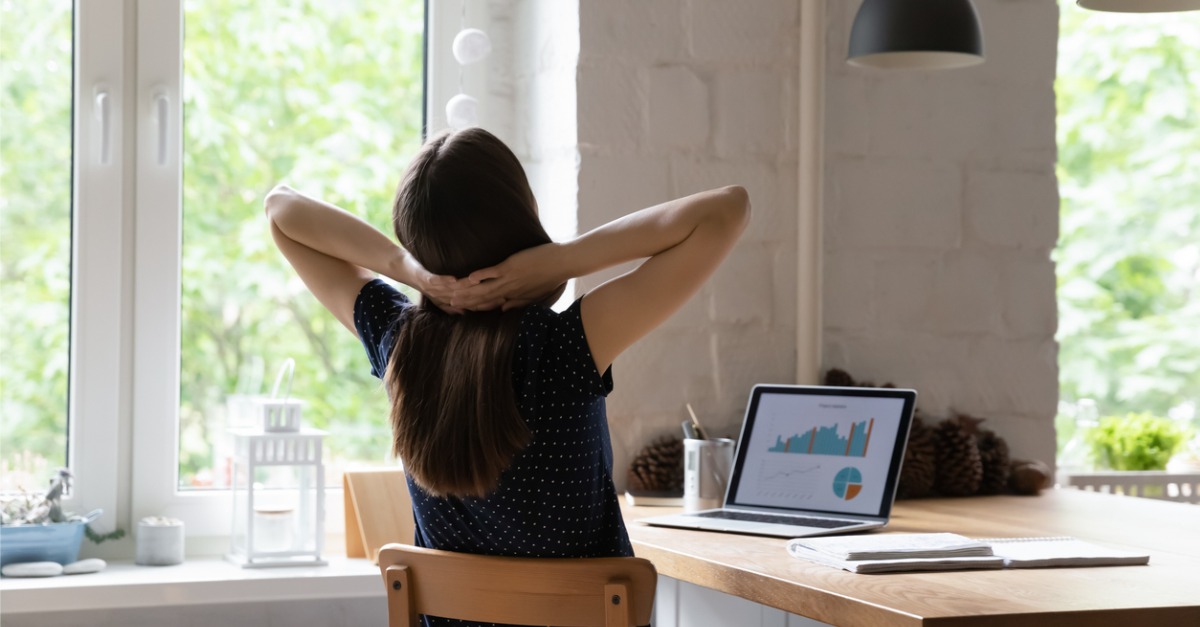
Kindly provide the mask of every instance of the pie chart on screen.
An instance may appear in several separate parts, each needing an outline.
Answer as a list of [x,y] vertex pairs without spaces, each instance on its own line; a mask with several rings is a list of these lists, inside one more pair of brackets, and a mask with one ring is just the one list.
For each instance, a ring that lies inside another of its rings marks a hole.
[[845,467],[836,473],[833,483],[833,492],[839,498],[846,500],[850,500],[856,497],[862,491],[862,476],[859,470],[853,467]]

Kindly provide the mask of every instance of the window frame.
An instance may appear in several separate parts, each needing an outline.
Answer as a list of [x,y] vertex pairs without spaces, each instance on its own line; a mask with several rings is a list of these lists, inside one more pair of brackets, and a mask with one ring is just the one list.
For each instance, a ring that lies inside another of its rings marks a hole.
[[101,508],[106,514],[91,526],[104,533],[118,526],[120,516],[121,468],[121,418],[127,398],[125,334],[127,313],[125,224],[127,199],[123,165],[128,157],[122,139],[125,135],[125,24],[122,0],[75,1],[73,9],[73,125],[71,238],[70,357],[67,434],[67,463],[74,475],[72,488],[64,500],[66,509],[82,513]]

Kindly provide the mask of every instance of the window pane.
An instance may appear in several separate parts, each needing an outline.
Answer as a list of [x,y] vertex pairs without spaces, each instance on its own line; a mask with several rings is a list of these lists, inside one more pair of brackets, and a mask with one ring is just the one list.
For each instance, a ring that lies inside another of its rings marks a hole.
[[1074,431],[1078,400],[1090,414],[1093,400],[1099,418],[1145,412],[1174,419],[1200,433],[1200,241],[1200,170],[1196,156],[1200,143],[1200,13],[1173,13],[1132,16],[1085,11],[1071,3],[1062,3],[1057,80],[1061,236],[1057,251],[1061,396],[1063,401],[1058,423],[1060,447]]
[[9,1],[0,3],[0,146],[0,346],[4,356],[0,361],[0,490],[43,488],[53,469],[67,464],[67,434],[71,275],[72,128],[73,52],[72,1]]
[[252,0],[188,0],[185,4],[184,59],[184,140],[180,452],[180,488],[228,486],[228,450],[223,435],[230,418],[231,395],[269,393],[277,368],[290,356],[297,362],[291,396],[306,401],[304,424],[331,431],[326,441],[326,466],[333,477],[349,461],[383,461],[390,447],[386,394],[372,376],[358,341],[312,298],[273,246],[262,211],[262,198],[275,183],[284,182],[347,208],[390,233],[390,204],[403,167],[419,145],[422,120],[423,1],[365,0],[330,2],[256,2]]

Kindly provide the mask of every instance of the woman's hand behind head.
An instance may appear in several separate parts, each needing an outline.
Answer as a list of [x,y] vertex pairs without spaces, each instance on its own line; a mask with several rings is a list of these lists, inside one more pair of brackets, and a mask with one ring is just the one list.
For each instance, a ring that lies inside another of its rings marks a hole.
[[397,262],[401,267],[389,273],[390,277],[414,287],[427,299],[443,311],[450,314],[461,314],[465,310],[452,306],[451,301],[455,292],[469,286],[470,282],[466,279],[458,279],[452,276],[436,275],[425,269],[409,252],[401,250],[399,258],[393,264],[394,268]]
[[542,302],[560,293],[567,280],[572,276],[563,257],[561,245],[552,242],[523,250],[514,254],[498,265],[472,272],[465,280],[467,284],[455,290],[449,302],[451,307],[468,310],[512,309]]

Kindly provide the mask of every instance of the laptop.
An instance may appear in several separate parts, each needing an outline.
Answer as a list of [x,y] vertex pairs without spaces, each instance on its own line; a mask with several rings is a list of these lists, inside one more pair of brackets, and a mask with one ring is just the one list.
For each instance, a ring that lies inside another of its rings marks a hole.
[[710,510],[640,519],[650,525],[791,538],[856,532],[885,526],[889,519],[916,400],[916,392],[909,389],[774,385],[756,385],[751,393],[722,507]]

